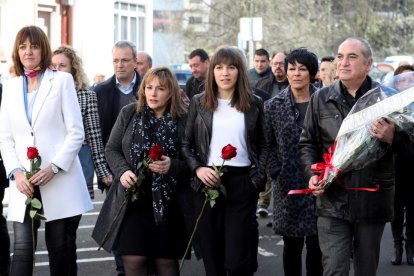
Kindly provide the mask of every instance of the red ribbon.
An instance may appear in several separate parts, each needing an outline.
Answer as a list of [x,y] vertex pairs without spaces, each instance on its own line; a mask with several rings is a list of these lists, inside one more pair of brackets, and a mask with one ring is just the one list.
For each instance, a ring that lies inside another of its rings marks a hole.
[[[336,140],[327,151],[323,155],[324,162],[319,162],[311,166],[311,170],[316,174],[318,174],[318,183],[322,183],[319,185],[323,185],[326,181],[330,170],[335,170],[338,176],[342,172],[337,168],[332,165],[332,157],[335,151],[336,145]],[[375,185],[375,188],[350,188],[346,187],[337,179],[335,181],[345,189],[348,190],[375,192],[379,190],[379,184]],[[308,194],[312,193],[315,189],[308,188],[308,189],[291,190],[287,193],[290,195],[295,194]]]
[[326,182],[328,175],[328,174],[331,169],[335,170],[338,175],[341,173],[340,170],[332,165],[332,157],[335,151],[336,146],[336,142],[335,142],[329,147],[328,152],[323,153],[323,158],[324,162],[319,162],[311,166],[311,170],[316,174],[318,174],[318,183],[322,184]]

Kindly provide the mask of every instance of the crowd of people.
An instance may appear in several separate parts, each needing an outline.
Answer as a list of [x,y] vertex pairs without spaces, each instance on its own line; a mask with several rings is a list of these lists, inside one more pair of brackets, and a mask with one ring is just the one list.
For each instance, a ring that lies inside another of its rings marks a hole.
[[[180,88],[173,72],[168,67],[153,67],[151,55],[138,51],[130,41],[117,41],[112,48],[113,76],[89,86],[80,57],[71,46],[64,45],[53,51],[44,32],[36,26],[26,26],[17,34],[13,49],[13,65],[16,76],[6,81],[0,89],[1,110],[0,115],[0,199],[4,197],[4,189],[9,186],[8,220],[13,222],[14,244],[11,251],[6,221],[0,216],[0,275],[24,276],[32,275],[40,218],[45,217],[45,236],[51,275],[77,275],[76,234],[82,215],[92,209],[93,179],[96,173],[99,189],[107,194],[91,236],[97,244],[114,255],[117,275],[179,275],[182,262],[191,256],[187,247],[193,246],[197,258],[203,261],[206,276],[253,276],[259,266],[257,257],[259,238],[257,216],[267,217],[273,195],[273,217],[268,225],[283,238],[283,271],[288,276],[302,276],[302,251],[306,244],[305,272],[308,276],[348,275],[352,259],[355,276],[376,275],[379,260],[381,240],[386,222],[391,222],[395,251],[391,264],[400,265],[405,247],[407,263],[414,266],[414,214],[409,172],[414,146],[409,136],[386,118],[376,118],[368,127],[370,135],[386,150],[385,154],[365,167],[340,174],[340,184],[324,188],[311,166],[321,161],[334,143],[342,123],[360,98],[383,86],[368,75],[374,59],[372,49],[366,40],[356,37],[347,38],[339,45],[337,55],[319,58],[305,47],[270,55],[264,48],[254,51],[254,68],[248,69],[244,52],[234,46],[220,46],[210,56],[204,49],[196,49],[189,54],[189,63],[192,74],[184,90]],[[400,91],[408,89],[407,80],[401,77],[392,88]],[[414,71],[412,65],[401,65],[394,75]],[[288,195],[290,190],[309,189],[309,194]],[[36,155],[31,157],[27,148],[36,149]],[[231,148],[231,156],[225,153]]]

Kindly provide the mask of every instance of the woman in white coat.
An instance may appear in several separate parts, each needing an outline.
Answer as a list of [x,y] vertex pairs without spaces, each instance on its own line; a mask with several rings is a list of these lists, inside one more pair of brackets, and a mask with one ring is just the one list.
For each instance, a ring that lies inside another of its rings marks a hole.
[[[7,81],[3,88],[3,99],[0,114],[0,148],[10,183],[10,191],[8,220],[13,221],[14,233],[14,252],[10,275],[32,275],[33,250],[36,246],[37,230],[40,225],[38,220],[32,220],[29,215],[30,207],[25,205],[27,197],[36,197],[42,201],[44,215],[47,219],[45,226],[45,236],[49,257],[51,275],[77,275],[76,256],[76,233],[82,213],[88,212],[92,207],[79,160],[77,156],[84,139],[84,133],[82,119],[72,76],[66,73],[53,71],[48,69],[51,63],[51,51],[48,39],[42,30],[35,26],[26,26],[18,32],[14,45],[12,56],[17,76]],[[40,171],[28,179],[25,173],[30,168],[27,152],[27,147],[36,147],[42,159]],[[34,227],[32,232],[32,222]]]

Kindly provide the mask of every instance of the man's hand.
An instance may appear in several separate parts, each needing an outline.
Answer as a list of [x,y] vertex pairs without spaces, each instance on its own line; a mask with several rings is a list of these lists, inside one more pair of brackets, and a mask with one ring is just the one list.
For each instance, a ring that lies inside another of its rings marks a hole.
[[383,118],[382,118],[372,122],[371,127],[369,131],[371,135],[379,140],[388,144],[392,144],[393,141],[395,128],[395,124]]
[[308,184],[308,188],[313,190],[312,193],[315,196],[319,196],[324,193],[324,189],[321,186],[319,182],[318,184],[318,177],[319,176],[315,175],[311,177]]

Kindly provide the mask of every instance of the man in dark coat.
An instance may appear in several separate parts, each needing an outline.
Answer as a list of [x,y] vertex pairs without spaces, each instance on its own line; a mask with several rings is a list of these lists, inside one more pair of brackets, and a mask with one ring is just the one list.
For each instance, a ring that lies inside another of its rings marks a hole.
[[205,79],[207,75],[207,71],[210,63],[209,57],[206,51],[202,49],[195,49],[190,53],[189,58],[189,65],[191,69],[192,75],[187,81],[185,91],[189,100],[195,95],[200,93],[204,91],[204,87]]
[[[342,185],[334,183],[325,190],[318,186],[318,176],[312,172],[311,165],[323,161],[322,156],[334,142],[341,125],[356,101],[370,90],[380,85],[368,76],[373,61],[371,46],[363,38],[347,38],[339,47],[337,56],[338,64],[339,81],[316,92],[311,99],[305,118],[304,127],[299,143],[302,164],[304,168],[305,177],[316,198],[316,210],[319,241],[323,256],[324,275],[348,275],[350,268],[350,257],[352,253],[355,275],[376,275],[380,251],[380,245],[385,223],[393,219],[394,180],[395,166],[394,161],[395,153],[409,145],[409,138],[400,132],[395,132],[395,125],[382,118],[372,122],[369,131],[373,138],[379,140],[382,146],[389,148],[384,156],[361,169],[343,173],[340,177]],[[350,190],[343,187],[372,188],[379,184],[379,190],[374,192]]]
[[272,71],[270,66],[270,60],[269,53],[264,49],[263,48],[255,50],[253,63],[254,67],[248,70],[248,75],[249,83],[251,87],[255,87],[259,79],[272,75]]
[[278,52],[272,56],[271,64],[272,74],[266,77],[260,78],[256,84],[255,88],[260,89],[267,92],[271,99],[277,94],[285,89],[288,85],[287,77],[285,67],[285,61],[286,55],[282,52]]

